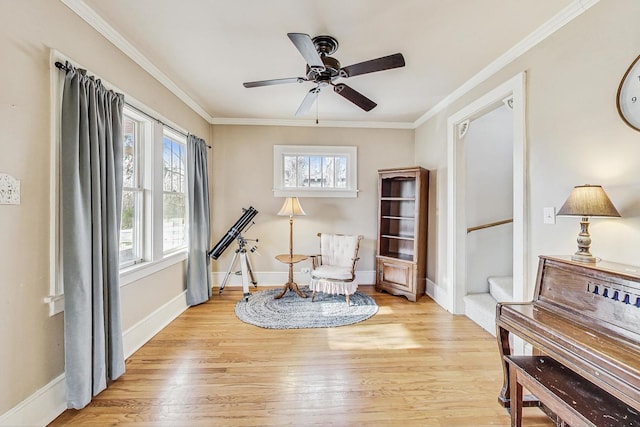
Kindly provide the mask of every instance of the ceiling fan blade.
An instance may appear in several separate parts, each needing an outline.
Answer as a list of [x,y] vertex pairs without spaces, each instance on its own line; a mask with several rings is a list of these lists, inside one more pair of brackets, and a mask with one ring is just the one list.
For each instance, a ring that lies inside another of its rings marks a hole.
[[344,84],[341,83],[334,85],[334,91],[338,94],[342,96],[356,105],[365,111],[369,111],[376,107],[377,104],[359,92]]
[[316,100],[320,91],[320,87],[315,87],[308,92],[302,102],[295,114],[296,117],[301,116],[307,113]]
[[299,51],[310,68],[324,70],[325,68],[324,64],[311,38],[308,34],[300,33],[288,33],[287,35]]
[[385,70],[390,69],[397,68],[405,66],[405,61],[403,56],[400,52],[395,54],[391,55],[363,62],[351,65],[341,68],[340,73],[340,77],[348,77]]
[[248,88],[259,87],[272,85],[292,83],[300,83],[308,80],[301,77],[292,77],[294,78],[289,78],[275,79],[259,81],[247,82],[243,83],[244,88]]

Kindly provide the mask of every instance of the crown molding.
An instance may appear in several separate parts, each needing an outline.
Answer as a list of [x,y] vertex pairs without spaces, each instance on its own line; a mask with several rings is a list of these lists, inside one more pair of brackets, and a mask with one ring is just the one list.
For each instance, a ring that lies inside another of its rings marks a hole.
[[288,120],[236,118],[215,118],[210,122],[215,125],[229,125],[262,126],[284,126],[307,127],[358,128],[373,128],[396,129],[414,129],[413,123],[409,122],[389,122],[357,121],[328,121],[320,120],[317,124],[315,120]]
[[521,41],[503,54],[442,100],[413,123],[414,130],[468,92],[489,78],[503,68],[524,54],[539,43],[564,26],[578,16],[600,1],[601,0],[574,0],[574,2],[561,11]]
[[415,129],[509,64],[601,0],[575,0],[563,10],[487,66],[425,113],[413,123],[397,122],[376,122],[322,121],[317,124],[313,121],[234,118],[214,118],[210,115],[196,102],[101,17],[82,0],[59,0],[75,13],[180,99],[210,124],[240,125],[287,126],[364,128]]
[[126,55],[146,71],[150,74],[164,86],[204,119],[210,123],[212,123],[213,118],[196,102],[127,40],[110,25],[82,0],[59,0],[62,2],[94,29],[108,40]]

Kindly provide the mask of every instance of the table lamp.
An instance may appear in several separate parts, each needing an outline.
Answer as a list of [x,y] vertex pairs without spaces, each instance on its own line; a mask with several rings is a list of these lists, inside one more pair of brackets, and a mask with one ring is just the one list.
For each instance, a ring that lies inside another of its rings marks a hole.
[[589,251],[591,240],[589,232],[589,217],[621,217],[602,187],[598,185],[583,185],[581,186],[575,186],[568,198],[558,212],[557,216],[580,216],[581,220],[580,224],[581,228],[577,238],[578,250],[571,258],[575,261],[589,263],[594,263],[598,260]]
[[299,216],[306,215],[301,206],[299,202],[298,197],[287,197],[281,209],[278,213],[278,215],[283,216],[289,216],[289,256],[292,257],[293,255],[293,216]]

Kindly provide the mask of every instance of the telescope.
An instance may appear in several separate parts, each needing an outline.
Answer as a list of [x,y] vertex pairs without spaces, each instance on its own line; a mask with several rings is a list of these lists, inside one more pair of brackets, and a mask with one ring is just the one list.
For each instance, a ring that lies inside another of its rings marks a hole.
[[[221,285],[218,292],[222,293],[237,261],[240,260],[240,270],[235,274],[241,274],[245,302],[250,297],[249,286],[249,281],[255,286],[257,286],[257,282],[253,273],[253,269],[246,249],[247,239],[243,238],[241,233],[248,227],[253,224],[252,220],[259,212],[250,206],[247,210],[243,208],[243,214],[227,232],[207,255],[215,260],[219,258],[233,241],[237,240],[238,246]],[[255,252],[256,248],[255,245],[249,252]]]
[[252,222],[252,220],[259,212],[251,206],[247,209],[242,208],[243,214],[214,247],[208,252],[208,256],[216,260],[221,256],[228,247]]

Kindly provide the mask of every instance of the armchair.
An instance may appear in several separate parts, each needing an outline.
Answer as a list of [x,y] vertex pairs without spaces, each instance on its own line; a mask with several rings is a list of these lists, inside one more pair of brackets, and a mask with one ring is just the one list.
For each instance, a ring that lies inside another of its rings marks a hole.
[[309,287],[313,292],[312,297],[312,303],[317,292],[341,295],[345,295],[347,304],[350,305],[350,295],[356,292],[358,284],[355,280],[355,269],[358,258],[359,243],[364,237],[360,235],[350,235],[318,233],[320,240],[320,254],[311,256],[312,260],[311,280]]

